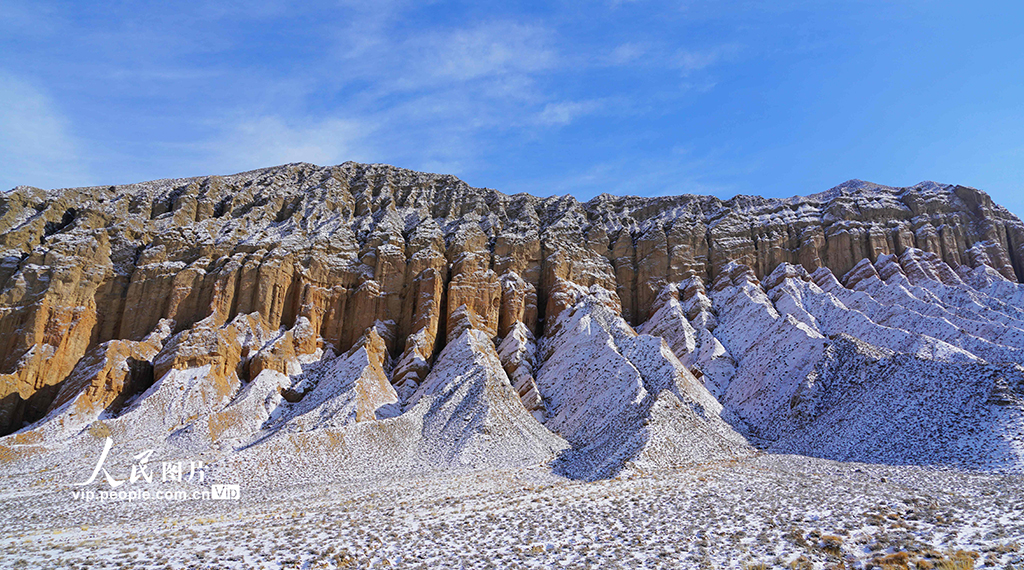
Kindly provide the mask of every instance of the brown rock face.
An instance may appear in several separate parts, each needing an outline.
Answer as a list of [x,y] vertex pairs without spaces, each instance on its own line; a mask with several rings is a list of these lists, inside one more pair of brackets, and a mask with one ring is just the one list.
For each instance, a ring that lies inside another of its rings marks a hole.
[[451,176],[418,173],[388,166],[347,163],[331,167],[296,164],[233,175],[48,191],[22,186],[0,196],[0,434],[11,433],[84,391],[89,406],[111,407],[151,373],[157,380],[169,370],[208,366],[226,396],[266,369],[287,374],[297,357],[323,349],[343,355],[372,329],[384,345],[390,380],[403,402],[420,387],[444,346],[472,328],[501,345],[502,364],[529,410],[542,413],[544,405],[535,385],[535,342],[555,318],[593,284],[613,293],[628,324],[644,323],[660,306],[658,296],[668,284],[688,282],[694,290],[707,291],[731,261],[747,266],[761,280],[783,262],[844,276],[861,261],[914,248],[933,254],[950,266],[990,267],[1012,281],[1024,280],[1024,224],[977,189],[931,183],[896,189],[855,180],[811,197],[779,200],[740,196],[728,201],[692,195],[661,198],[599,196],[584,204],[570,197],[541,198],[473,188]]
[[152,362],[162,347],[162,343],[170,333],[170,322],[164,321],[143,341],[114,340],[104,343],[81,358],[68,378],[59,385],[59,391],[48,412],[53,412],[65,407],[60,419],[62,427],[70,429],[87,425],[104,412],[115,414],[125,407],[133,397],[140,395],[154,383],[156,379]]

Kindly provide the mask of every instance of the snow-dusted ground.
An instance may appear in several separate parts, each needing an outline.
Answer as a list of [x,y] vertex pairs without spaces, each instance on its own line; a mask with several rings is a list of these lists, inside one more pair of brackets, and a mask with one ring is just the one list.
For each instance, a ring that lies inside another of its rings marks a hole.
[[617,478],[587,482],[562,479],[544,468],[472,471],[440,477],[277,488],[243,488],[240,501],[89,503],[71,500],[71,487],[57,488],[44,477],[30,487],[14,489],[14,478],[3,477],[0,506],[0,566],[35,568],[742,568],[773,567],[822,568],[869,568],[902,551],[920,568],[959,556],[973,559],[975,567],[1020,567],[1024,562],[1024,476],[836,462],[796,456],[759,454],[748,458],[646,473],[626,469]]

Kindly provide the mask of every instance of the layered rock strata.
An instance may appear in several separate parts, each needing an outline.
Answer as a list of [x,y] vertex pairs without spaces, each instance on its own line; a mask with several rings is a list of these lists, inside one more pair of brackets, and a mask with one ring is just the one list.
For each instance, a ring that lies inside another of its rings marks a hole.
[[[600,196],[583,204],[570,197],[539,198],[470,187],[452,176],[419,173],[383,165],[344,164],[332,167],[296,164],[232,175],[60,190],[19,187],[0,196],[0,434],[29,430],[43,443],[79,436],[103,422],[101,433],[146,434],[190,448],[250,449],[321,432],[417,431],[414,457],[479,457],[478,449],[528,448],[513,458],[554,456],[572,476],[605,476],[629,461],[659,465],[746,452],[737,429],[758,443],[827,454],[839,451],[792,437],[858,391],[827,378],[854,360],[862,370],[880,370],[906,355],[921,366],[1002,366],[992,379],[971,384],[984,402],[1001,402],[1002,457],[987,463],[1013,464],[1019,452],[1012,426],[1020,398],[1015,369],[1024,359],[1024,224],[978,189],[927,182],[899,189],[854,180],[813,196],[781,199],[740,196],[727,201],[701,195],[654,198]],[[469,421],[469,432],[452,432],[449,392],[463,388],[486,397],[460,395],[505,419]],[[521,443],[492,445],[472,434],[498,431]],[[430,400],[430,412],[448,419],[437,425],[422,408]],[[408,424],[415,409],[425,424]]]

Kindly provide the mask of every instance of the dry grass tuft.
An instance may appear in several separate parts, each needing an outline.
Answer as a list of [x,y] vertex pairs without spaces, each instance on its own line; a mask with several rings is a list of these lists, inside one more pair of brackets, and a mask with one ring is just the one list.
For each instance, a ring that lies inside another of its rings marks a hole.
[[827,553],[837,556],[841,554],[843,539],[836,535],[823,535],[820,540],[820,548]]
[[936,568],[939,570],[973,570],[975,566],[975,561],[980,557],[980,553],[974,551],[970,551],[956,550],[958,551],[948,553],[947,558],[937,561]]
[[872,565],[880,567],[884,570],[909,570],[909,554],[906,552],[899,552],[875,558],[872,561]]

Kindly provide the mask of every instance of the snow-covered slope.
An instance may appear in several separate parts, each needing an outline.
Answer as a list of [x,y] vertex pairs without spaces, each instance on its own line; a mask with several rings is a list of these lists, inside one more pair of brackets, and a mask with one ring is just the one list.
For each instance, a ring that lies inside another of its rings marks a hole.
[[[341,405],[362,397],[360,383],[367,369],[352,369],[352,363],[366,361],[363,348],[326,365],[326,371],[315,388],[293,405],[284,404],[281,424],[272,423],[258,438],[223,460],[222,471],[237,472],[259,464],[264,472],[253,475],[261,480],[292,476],[298,480],[328,480],[339,477],[363,478],[390,472],[475,469],[543,465],[567,447],[565,441],[548,430],[524,407],[502,368],[492,341],[476,330],[466,330],[448,345],[399,416],[360,419],[356,412],[340,415],[333,412]],[[320,387],[330,384],[331,401],[317,396]],[[318,423],[303,418],[312,414]],[[306,398],[315,398],[305,406]]]
[[[734,265],[715,282],[712,315],[705,309],[684,310],[685,286],[668,286],[659,301],[660,307],[642,329],[664,335],[674,349],[686,358],[709,387],[722,390],[723,417],[767,449],[838,459],[903,464],[935,463],[1001,469],[1021,469],[1024,449],[1024,385],[1021,381],[1024,322],[1018,319],[1021,286],[986,267],[955,272],[933,254],[909,248],[899,256],[880,255],[874,263],[863,259],[840,281],[825,267],[808,274],[804,267],[783,263],[761,282],[742,266]],[[701,358],[700,337],[720,343],[718,360]]]
[[876,349],[844,335],[831,344],[813,374],[794,396],[784,430],[768,449],[784,453],[797,453],[840,460],[894,464],[939,464],[970,468],[1019,469],[1024,460],[1024,369],[1018,364],[947,363]]
[[278,412],[280,423],[288,424],[288,429],[306,431],[326,427],[339,427],[359,421],[372,421],[397,416],[401,412],[396,391],[391,385],[386,369],[389,365],[385,343],[375,329],[371,329],[357,345],[347,354],[324,363],[305,376],[292,392],[298,401],[291,405],[283,404],[283,409]]
[[542,349],[543,364],[536,382],[546,399],[548,417],[546,425],[567,440],[574,448],[562,456],[557,469],[573,477],[597,478],[614,475],[627,460],[640,465],[668,465],[684,461],[706,461],[747,453],[745,441],[719,417],[721,405],[679,361],[662,338],[648,335],[637,335],[609,305],[610,295],[594,285],[572,308],[562,312],[551,336],[545,339]]

